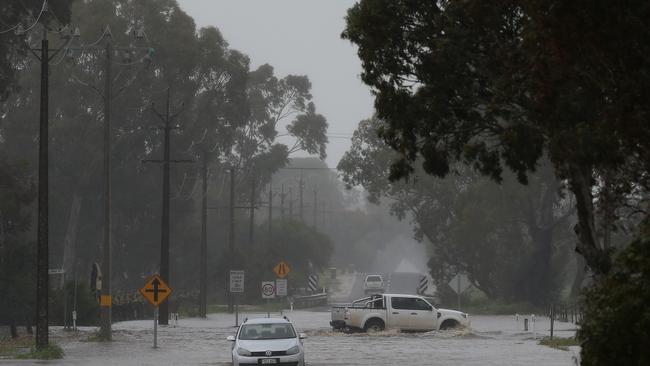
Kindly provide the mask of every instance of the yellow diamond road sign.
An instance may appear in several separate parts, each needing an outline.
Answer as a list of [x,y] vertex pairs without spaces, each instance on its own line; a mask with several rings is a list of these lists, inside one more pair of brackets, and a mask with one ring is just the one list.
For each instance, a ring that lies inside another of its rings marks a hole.
[[172,291],[172,290],[162,279],[159,275],[155,274],[146,282],[144,287],[139,290],[142,295],[155,307],[157,307],[169,297]]
[[289,273],[291,269],[287,263],[283,261],[282,261],[276,265],[273,270],[278,277],[281,278],[285,278]]

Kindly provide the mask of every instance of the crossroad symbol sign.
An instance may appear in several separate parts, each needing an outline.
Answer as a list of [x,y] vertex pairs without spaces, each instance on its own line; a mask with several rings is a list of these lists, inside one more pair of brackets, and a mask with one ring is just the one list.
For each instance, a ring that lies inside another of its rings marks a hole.
[[289,273],[291,270],[289,266],[286,262],[282,261],[279,262],[274,268],[273,270],[277,276],[277,277],[281,278],[285,278]]
[[156,308],[170,296],[172,289],[161,279],[159,275],[155,274],[146,282],[144,287],[139,290],[142,295]]
[[262,288],[261,286],[262,294],[262,298],[265,299],[270,299],[275,298],[275,282],[266,281],[262,283]]

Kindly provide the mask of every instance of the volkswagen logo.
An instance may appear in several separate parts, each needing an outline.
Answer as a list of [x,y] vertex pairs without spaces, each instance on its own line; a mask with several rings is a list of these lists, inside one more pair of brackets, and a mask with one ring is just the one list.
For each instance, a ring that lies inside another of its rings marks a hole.
[[272,356],[272,351],[268,350],[265,352],[265,355],[268,357]]

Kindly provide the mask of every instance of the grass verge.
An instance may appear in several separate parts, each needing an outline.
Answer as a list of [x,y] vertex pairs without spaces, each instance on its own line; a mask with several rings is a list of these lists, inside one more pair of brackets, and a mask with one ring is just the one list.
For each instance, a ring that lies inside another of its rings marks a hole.
[[17,354],[16,357],[18,359],[38,359],[43,360],[62,359],[64,356],[64,352],[62,348],[55,344],[51,343],[44,347],[38,350],[36,347],[32,347],[30,351],[26,353]]
[[4,338],[0,339],[0,357],[5,358],[13,358],[20,354],[22,349],[28,348],[32,346],[34,342],[32,336],[25,336],[14,339],[12,338]]
[[562,338],[556,337],[552,339],[545,337],[538,344],[546,346],[553,348],[561,350],[568,351],[570,346],[579,346],[579,341],[575,338]]

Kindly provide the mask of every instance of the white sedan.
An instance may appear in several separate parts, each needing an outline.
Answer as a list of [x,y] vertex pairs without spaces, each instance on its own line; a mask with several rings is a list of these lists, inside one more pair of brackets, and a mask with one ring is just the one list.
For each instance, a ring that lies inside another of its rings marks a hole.
[[304,366],[304,350],[302,340],[307,337],[304,333],[297,334],[292,323],[286,318],[265,318],[245,320],[238,330],[236,336],[230,336],[226,339],[232,342],[232,358],[233,366],[248,365],[275,365]]

